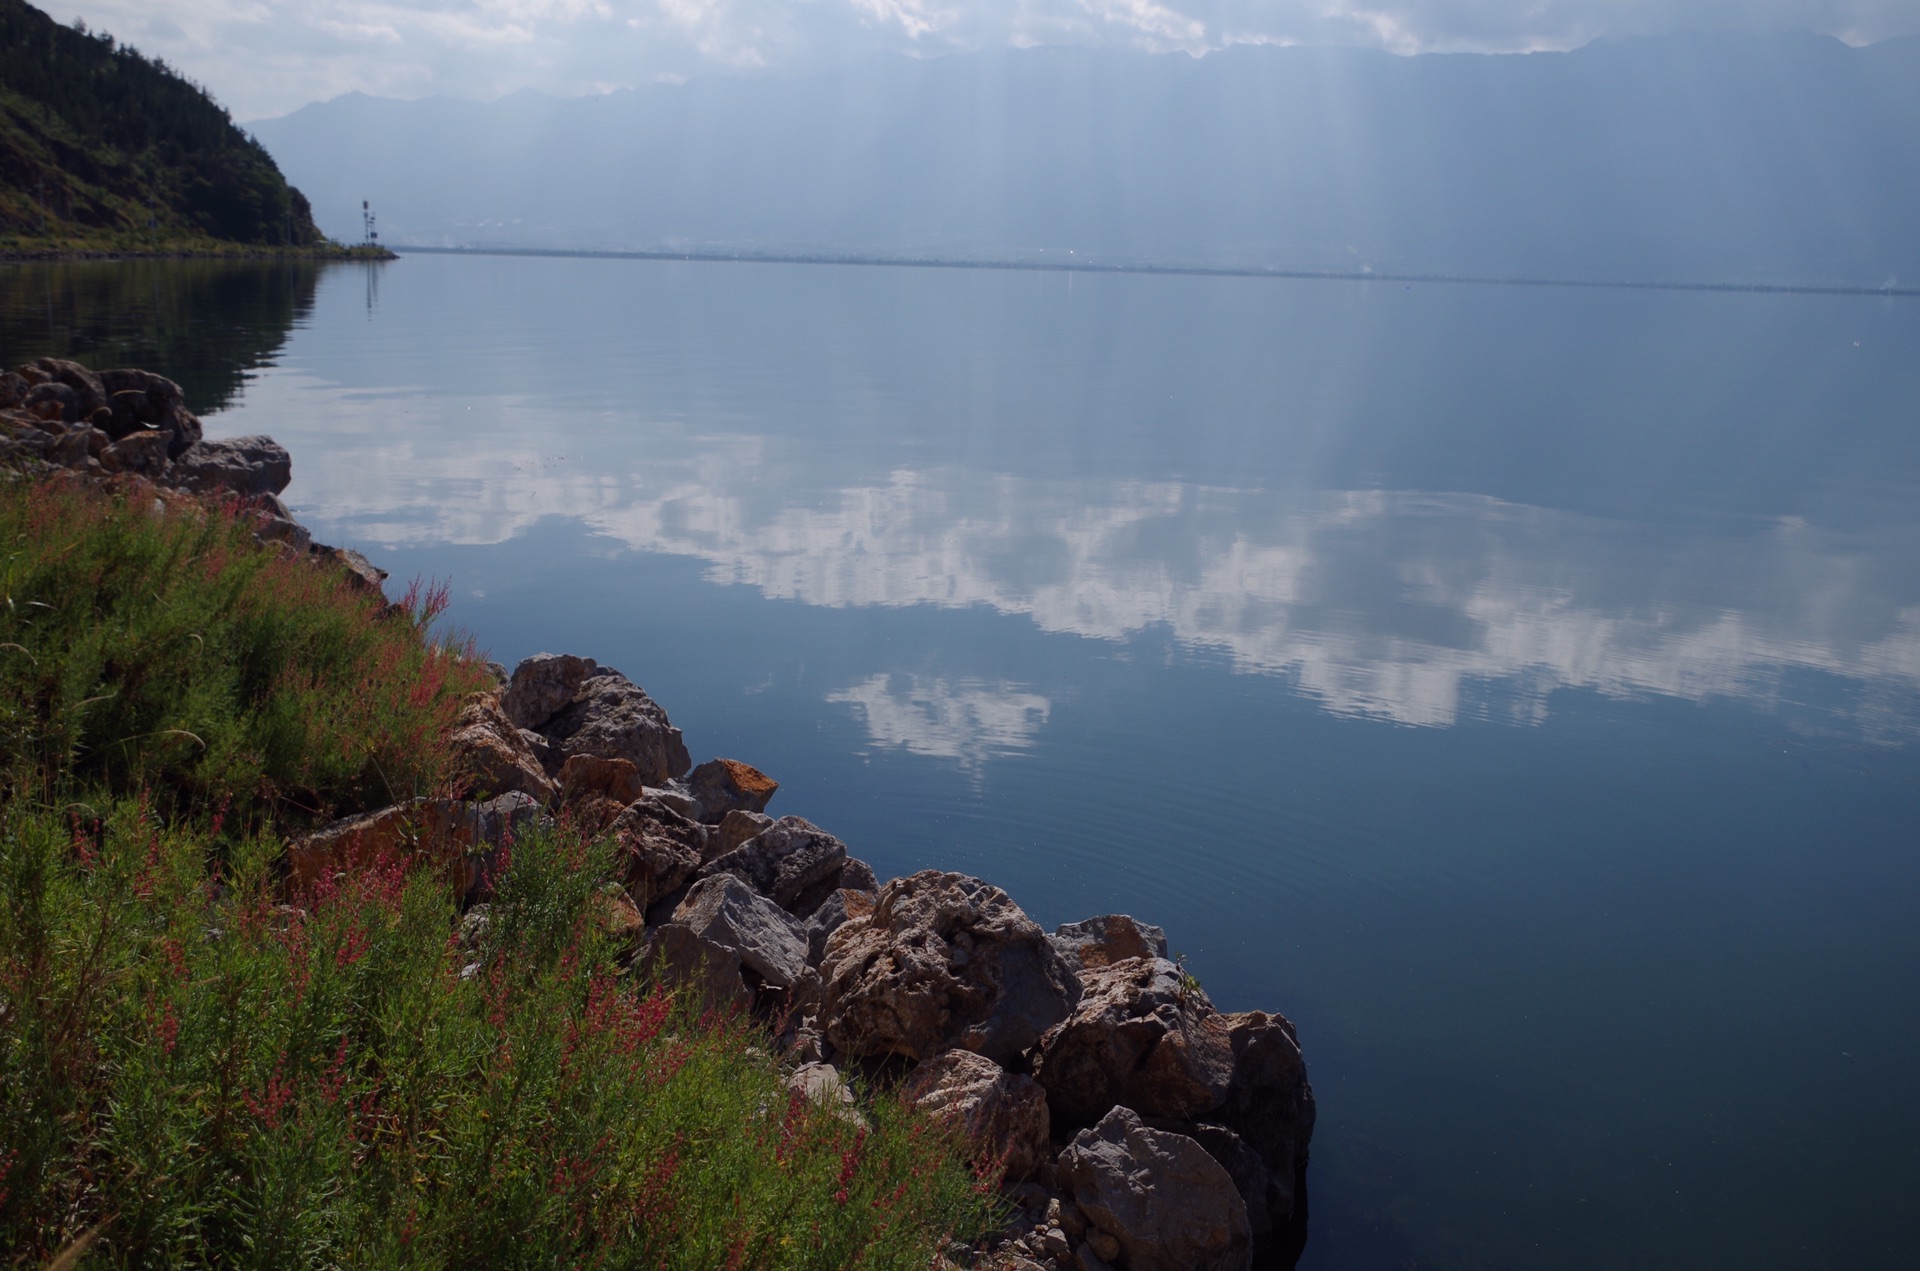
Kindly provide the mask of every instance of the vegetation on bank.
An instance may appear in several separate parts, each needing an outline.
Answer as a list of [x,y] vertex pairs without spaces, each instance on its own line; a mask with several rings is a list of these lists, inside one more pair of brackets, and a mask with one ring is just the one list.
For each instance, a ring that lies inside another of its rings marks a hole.
[[314,224],[308,199],[286,181],[264,146],[236,126],[227,111],[169,67],[106,35],[61,25],[23,0],[0,0],[0,258],[63,255],[222,255],[273,252],[304,255],[347,255],[350,250],[328,240]]
[[616,848],[563,827],[512,844],[484,919],[462,914],[442,872],[397,858],[289,895],[280,865],[286,832],[449,785],[446,726],[485,673],[463,645],[434,637],[441,596],[417,591],[398,607],[262,544],[218,504],[155,508],[151,493],[14,479],[0,487],[0,1250],[34,1266],[84,1243],[84,1265],[927,1267],[944,1237],[970,1238],[988,1221],[992,1189],[961,1166],[950,1135],[880,1097],[859,1117],[789,1097],[759,1023],[695,1013],[629,972],[629,937],[605,919]]

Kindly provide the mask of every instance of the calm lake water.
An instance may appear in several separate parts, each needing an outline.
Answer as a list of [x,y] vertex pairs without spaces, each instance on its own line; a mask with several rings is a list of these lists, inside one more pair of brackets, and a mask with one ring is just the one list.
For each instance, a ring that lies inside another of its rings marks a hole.
[[271,432],[296,458],[288,501],[323,540],[359,546],[396,575],[451,579],[455,620],[506,664],[538,650],[583,652],[626,671],[667,707],[696,757],[743,757],[783,782],[774,806],[829,827],[886,876],[938,864],[996,881],[1046,925],[1119,910],[1162,924],[1223,1009],[1278,1008],[1297,1022],[1319,1100],[1306,1268],[1871,1268],[1910,1265],[1920,1228],[1920,576],[1920,303],[1913,300],[621,261],[416,257],[379,267],[157,265],[0,267],[0,354],[152,365],[187,384],[213,435]]

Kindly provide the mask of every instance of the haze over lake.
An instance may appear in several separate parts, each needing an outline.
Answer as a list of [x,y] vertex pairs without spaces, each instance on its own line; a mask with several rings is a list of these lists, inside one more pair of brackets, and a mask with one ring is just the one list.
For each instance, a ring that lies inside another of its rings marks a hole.
[[0,268],[4,347],[142,361],[189,384],[214,436],[268,431],[294,454],[293,509],[326,541],[358,546],[396,575],[450,579],[455,620],[505,663],[540,650],[584,652],[625,671],[667,707],[695,755],[746,758],[783,782],[773,807],[833,829],[885,876],[939,864],[1000,883],[1045,925],[1118,910],[1159,922],[1223,1009],[1277,1008],[1297,1022],[1319,1101],[1306,1266],[1896,1268],[1915,1242],[1915,1087],[1920,716],[1920,301],[1887,299],[418,255],[367,270],[158,264]]

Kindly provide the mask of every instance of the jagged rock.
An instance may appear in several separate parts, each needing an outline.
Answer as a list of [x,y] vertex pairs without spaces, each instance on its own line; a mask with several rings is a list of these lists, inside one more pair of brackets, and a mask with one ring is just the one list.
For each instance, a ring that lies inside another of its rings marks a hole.
[[772,825],[775,821],[766,814],[735,810],[728,813],[714,828],[709,837],[710,849],[717,855],[722,855],[746,842]]
[[822,966],[824,1035],[840,1050],[854,1056],[896,1054],[920,1060],[957,1046],[1003,1063],[1013,1061],[1072,1010],[1081,986],[1042,932],[1001,890],[968,876],[929,870],[889,882],[881,889],[871,914],[846,921],[828,939]]
[[425,853],[446,865],[449,877],[464,894],[477,880],[477,870],[470,868],[465,856],[474,839],[470,806],[454,800],[419,800],[334,822],[289,844],[287,855],[287,881],[296,893],[305,893],[328,884],[336,875],[366,868],[383,859]]
[[[713,859],[702,871],[704,875],[732,874],[802,919],[812,911],[799,904],[805,894],[837,876],[848,856],[844,843],[800,817],[779,818],[772,826],[732,851]],[[812,899],[814,909],[826,898],[824,893]]]
[[115,440],[144,427],[173,434],[167,457],[174,460],[204,438],[201,423],[185,406],[183,391],[173,381],[147,371],[135,369],[111,369],[100,373],[100,383],[108,397],[107,404],[111,413],[105,427]]
[[643,982],[655,982],[693,994],[705,1009],[727,1012],[748,1010],[753,1002],[741,973],[741,959],[736,951],[713,942],[681,924],[669,923],[652,928],[633,968]]
[[806,973],[806,940],[793,918],[733,876],[717,875],[696,882],[675,910],[673,921],[738,954],[742,965],[771,986],[782,989],[793,987]]
[[849,917],[870,915],[875,897],[871,891],[848,889],[838,889],[826,898],[806,920],[805,931],[808,942],[808,964],[817,967],[822,964],[828,939]]
[[[180,453],[167,472],[169,482],[201,495],[225,491],[244,496],[266,493],[278,494],[291,480],[291,461],[287,451],[267,436],[253,435],[230,439],[196,442]],[[138,437],[158,434],[133,434]]]
[[1076,971],[1107,965],[1129,958],[1166,958],[1169,952],[1164,929],[1140,922],[1127,915],[1106,915],[1059,926],[1050,938],[1055,947]]
[[732,812],[762,813],[779,784],[751,766],[733,759],[717,758],[709,761],[692,770],[686,781],[688,793],[698,802],[702,810],[699,819],[708,824],[718,825]]
[[1073,1013],[1042,1038],[1034,1066],[1035,1076],[1047,1090],[1050,1105],[1064,1127],[1095,1123],[1114,1105],[1123,1105],[1149,1116],[1190,1119],[1211,1111],[1225,1101],[1233,1073],[1233,1054],[1224,1017],[1216,1015],[1203,993],[1184,984],[1178,967],[1163,959],[1134,958],[1083,972],[1080,978],[1085,990]]
[[544,811],[539,801],[523,791],[511,791],[471,806],[472,828],[468,861],[474,872],[472,883],[465,895],[466,903],[489,899],[496,879],[505,864],[505,857],[515,842],[538,829],[551,829],[555,823]]
[[1284,1185],[1272,1175],[1258,1154],[1239,1136],[1225,1126],[1203,1123],[1186,1127],[1183,1132],[1200,1144],[1228,1173],[1247,1208],[1250,1229],[1256,1248],[1268,1242],[1278,1227],[1284,1225],[1293,1210],[1293,1180],[1289,1177]]
[[666,714],[644,691],[618,673],[604,670],[581,681],[571,700],[539,729],[567,756],[579,754],[625,759],[635,764],[647,786],[660,786],[686,772],[691,764],[679,729],[672,726]]
[[1091,1224],[1115,1238],[1129,1271],[1244,1271],[1251,1267],[1252,1241],[1246,1208],[1226,1170],[1195,1141],[1184,1135],[1148,1128],[1132,1110],[1116,1106],[1095,1127],[1081,1131],[1061,1153],[1057,1167],[1062,1180]]
[[638,769],[630,761],[580,754],[567,758],[558,775],[561,802],[566,805],[589,794],[608,799],[623,807],[640,799],[646,791]]
[[566,756],[543,735],[531,729],[520,727],[514,730],[539,763],[543,771],[551,779],[556,777],[565,760]]
[[39,377],[27,393],[25,400],[30,407],[36,400],[59,400],[63,406],[62,419],[66,423],[90,422],[95,413],[108,405],[108,394],[100,375],[75,362],[43,356],[22,368],[23,373],[37,372]]
[[106,446],[100,453],[101,466],[110,473],[131,473],[152,478],[160,476],[167,467],[166,451],[171,438],[168,433],[142,432],[128,435]]
[[644,792],[646,796],[673,810],[679,814],[697,822],[701,819],[701,808],[699,802],[676,784],[663,786],[647,787]]
[[14,409],[24,403],[31,386],[25,378],[13,371],[0,371],[0,410]]
[[382,594],[382,585],[389,575],[387,571],[375,567],[364,555],[353,549],[332,547],[315,543],[308,549],[314,558],[340,566],[344,577],[351,587],[378,595]]
[[458,770],[465,778],[471,792],[488,795],[520,790],[545,804],[553,798],[556,790],[532,750],[501,710],[497,693],[479,692],[468,696],[449,740]]
[[700,866],[704,848],[705,828],[656,802],[642,799],[630,805],[615,818],[611,829],[626,856],[626,884],[643,911],[683,886]]
[[786,1087],[789,1092],[809,1102],[828,1106],[850,1108],[854,1106],[855,1100],[840,1071],[832,1065],[822,1062],[811,1062],[800,1065],[787,1079]]
[[1259,1012],[1221,1014],[1164,959],[1129,959],[1082,973],[1085,993],[1071,1016],[1042,1038],[1034,1059],[1034,1075],[1046,1091],[1058,1128],[1091,1124],[1117,1104],[1146,1116],[1184,1122],[1203,1121],[1230,1129],[1263,1163],[1271,1185],[1260,1184],[1270,1230],[1291,1222],[1297,1179],[1304,1168],[1315,1116],[1313,1097],[1292,1025],[1282,1017]]
[[1049,1116],[1043,1090],[1029,1077],[1008,1072],[986,1057],[963,1050],[950,1050],[923,1062],[911,1072],[902,1091],[907,1102],[921,1111],[958,1123],[973,1147],[972,1161],[977,1164],[1002,1162],[1007,1183],[1027,1178],[1048,1155]]
[[541,653],[522,660],[515,668],[502,701],[503,710],[518,728],[538,730],[571,702],[584,679],[600,671],[594,660],[566,654]]
[[1271,1180],[1268,1201],[1275,1230],[1293,1220],[1299,1179],[1304,1175],[1317,1110],[1293,1024],[1280,1015],[1254,1011],[1222,1016],[1233,1056],[1233,1072],[1226,1099],[1205,1118],[1225,1125],[1256,1152],[1266,1166]]
[[105,436],[99,430],[83,425],[67,429],[56,435],[50,435],[50,443],[43,449],[47,461],[63,467],[74,469],[86,469],[88,459],[103,451],[96,451],[96,441]]
[[623,892],[598,892],[591,898],[591,909],[596,923],[602,931],[613,939],[617,947],[624,949],[637,949],[645,940],[645,926],[642,914],[632,900]]

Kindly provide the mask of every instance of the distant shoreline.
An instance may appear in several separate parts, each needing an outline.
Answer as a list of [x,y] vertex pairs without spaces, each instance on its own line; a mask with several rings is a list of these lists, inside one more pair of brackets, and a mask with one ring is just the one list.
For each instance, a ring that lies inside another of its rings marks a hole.
[[1680,282],[1486,276],[1290,269],[1249,266],[1218,266],[1082,261],[1038,261],[784,253],[636,251],[524,248],[473,248],[395,244],[393,253],[522,257],[539,257],[768,264],[830,265],[1007,271],[1262,278],[1291,280],[1598,289],[1920,298],[1920,287],[1871,287],[1855,285]]
[[389,248],[345,247],[284,248],[236,245],[230,250],[215,247],[182,245],[149,249],[0,248],[0,263],[39,263],[128,260],[245,260],[388,261],[398,258]]

